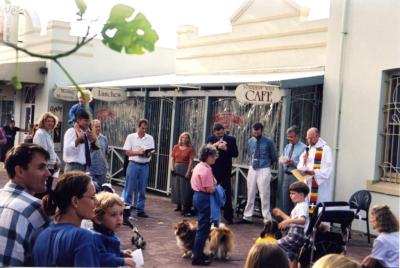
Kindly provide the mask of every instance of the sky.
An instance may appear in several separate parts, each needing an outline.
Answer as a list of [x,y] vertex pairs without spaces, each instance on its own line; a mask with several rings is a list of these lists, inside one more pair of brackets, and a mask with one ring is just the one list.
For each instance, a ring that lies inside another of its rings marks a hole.
[[[86,0],[88,8],[85,15],[91,23],[93,31],[99,31],[107,18],[112,6],[117,3],[123,3],[131,6],[135,8],[136,12],[142,12],[148,19],[159,35],[160,39],[156,45],[164,47],[176,47],[176,32],[179,25],[193,25],[199,28],[199,35],[207,35],[231,31],[230,18],[246,0]],[[36,11],[39,16],[42,25],[47,25],[48,20],[57,20],[72,21],[72,34],[79,34],[79,32],[86,28],[81,25],[86,23],[77,23],[75,14],[77,10],[74,0],[11,0],[12,4],[22,5]],[[310,7],[310,19],[316,19],[328,17],[329,13],[329,0],[293,0],[303,6]],[[45,35],[45,29],[41,32]]]

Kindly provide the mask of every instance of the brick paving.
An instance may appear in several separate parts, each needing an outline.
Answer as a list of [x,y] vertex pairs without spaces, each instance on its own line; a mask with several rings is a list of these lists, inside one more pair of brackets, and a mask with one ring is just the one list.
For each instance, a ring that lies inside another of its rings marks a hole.
[[[132,220],[132,223],[138,227],[140,232],[148,243],[144,252],[145,267],[172,267],[192,267],[189,259],[183,259],[176,245],[176,241],[173,231],[173,225],[184,218],[177,212],[173,212],[174,206],[167,197],[149,193],[147,196],[146,212],[149,214],[150,218],[140,218]],[[248,252],[250,248],[262,229],[262,223],[261,220],[251,225],[241,225],[235,224],[228,227],[235,233],[234,244],[234,248],[231,261],[227,262],[214,261],[210,267],[243,267]],[[364,257],[369,254],[371,247],[367,242],[365,237],[361,237],[359,233],[353,233],[353,239],[349,242],[348,255],[360,260]],[[132,247],[130,241],[131,235],[131,231],[127,226],[122,226],[118,232],[122,245],[124,249]],[[6,183],[7,179],[2,165],[0,165],[0,188]],[[120,187],[116,186],[117,191],[121,191]]]

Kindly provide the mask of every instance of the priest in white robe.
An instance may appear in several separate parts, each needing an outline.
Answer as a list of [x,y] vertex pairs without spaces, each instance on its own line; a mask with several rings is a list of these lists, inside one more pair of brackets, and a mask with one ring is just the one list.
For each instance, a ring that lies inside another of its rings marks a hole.
[[[334,166],[331,148],[327,144],[320,136],[318,128],[310,128],[307,132],[307,140],[308,146],[301,156],[297,168],[302,171],[302,174],[312,175],[318,185],[317,198],[316,203],[331,201],[333,201],[332,193],[333,183],[333,172]],[[308,200],[312,202],[312,180],[311,178],[306,181],[310,188],[310,192]]]

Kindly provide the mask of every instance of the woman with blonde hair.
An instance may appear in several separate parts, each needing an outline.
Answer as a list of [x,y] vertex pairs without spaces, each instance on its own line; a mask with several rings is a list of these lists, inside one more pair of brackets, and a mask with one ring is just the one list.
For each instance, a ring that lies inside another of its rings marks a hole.
[[316,261],[312,267],[315,268],[361,268],[361,264],[357,261],[347,256],[342,255],[338,254],[329,254],[322,257]]
[[191,212],[193,193],[190,183],[190,177],[194,155],[194,151],[190,134],[188,132],[184,132],[179,136],[178,143],[173,148],[171,155],[172,161],[172,166],[171,170],[173,174],[171,188],[171,196],[172,202],[177,205],[175,211],[182,211],[183,216],[192,216],[192,210]]
[[248,254],[244,268],[262,268],[266,267],[271,268],[289,268],[289,262],[287,257],[284,252],[280,247],[275,244],[269,243],[262,243],[253,245]]
[[379,235],[374,241],[372,250],[371,254],[366,257],[362,262],[363,266],[368,267],[400,267],[399,260],[399,223],[397,219],[390,209],[387,205],[375,205],[371,211],[371,215],[370,219],[373,229],[377,231]]
[[[54,146],[54,142],[51,134],[58,123],[58,118],[52,112],[46,112],[42,114],[37,123],[38,127],[33,137],[33,143],[37,144],[43,147],[49,153],[50,157],[49,161],[48,168],[51,174],[46,183],[46,194],[52,189],[53,178],[54,179],[52,175],[60,169],[61,162],[55,151]],[[38,194],[37,197],[41,198],[43,195]]]

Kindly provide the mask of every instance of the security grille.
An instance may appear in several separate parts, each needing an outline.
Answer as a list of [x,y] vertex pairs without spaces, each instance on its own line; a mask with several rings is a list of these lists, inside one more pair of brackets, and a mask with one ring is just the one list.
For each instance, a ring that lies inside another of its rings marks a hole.
[[291,97],[291,102],[290,121],[289,125],[295,125],[300,128],[302,140],[305,142],[306,132],[310,127],[315,127],[319,128],[321,119],[322,95],[322,85],[310,87],[299,88],[292,90]]
[[180,98],[182,99],[177,99],[176,114],[178,129],[176,137],[174,137],[174,142],[176,143],[180,134],[184,132],[188,132],[191,136],[193,145],[197,156],[197,152],[200,146],[205,142],[203,138],[205,102],[205,98]]
[[149,104],[149,113],[147,118],[149,122],[148,133],[153,136],[155,144],[155,152],[150,163],[149,171],[148,188],[162,192],[167,193],[168,189],[168,185],[170,145],[171,141],[170,138],[172,118],[173,102],[171,98],[150,98]]
[[[239,102],[234,98],[219,98],[212,101],[211,115],[212,123],[222,123],[232,136],[236,137],[237,143],[239,150],[239,156],[234,161],[236,164],[248,166],[248,151],[247,145],[248,139],[252,137],[252,125],[257,122],[264,124],[264,134],[269,137],[274,141],[275,145],[279,145],[279,125],[282,105],[281,102],[267,105],[262,105],[244,104]],[[211,136],[213,124],[210,124],[209,133]]]
[[387,89],[386,99],[383,110],[385,120],[382,134],[383,138],[383,160],[381,166],[381,176],[380,180],[383,181],[393,183],[400,184],[400,73],[391,74]]

